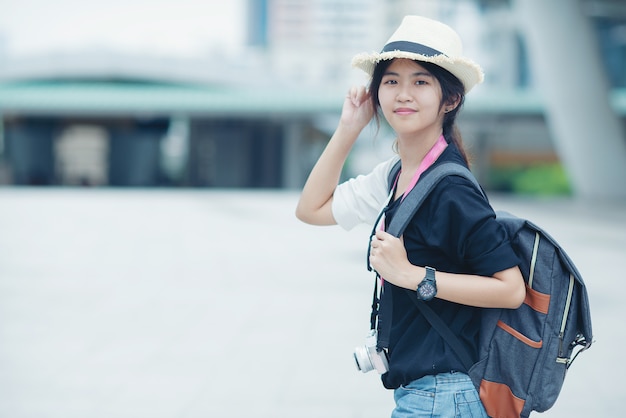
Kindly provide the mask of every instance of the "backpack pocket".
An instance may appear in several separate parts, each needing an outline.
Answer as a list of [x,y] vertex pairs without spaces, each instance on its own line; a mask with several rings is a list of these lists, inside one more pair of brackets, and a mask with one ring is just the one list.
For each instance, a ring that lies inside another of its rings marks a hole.
[[542,339],[542,332],[547,315],[526,304],[519,308],[515,310],[501,309],[498,320],[492,320],[493,326],[493,335],[489,336],[488,351],[481,353],[481,360],[473,366],[469,373],[478,389],[484,406],[490,416],[508,417],[521,415],[523,411],[528,411],[527,402],[533,402],[527,396],[531,380],[536,367],[540,367],[544,350],[541,350],[547,342]]

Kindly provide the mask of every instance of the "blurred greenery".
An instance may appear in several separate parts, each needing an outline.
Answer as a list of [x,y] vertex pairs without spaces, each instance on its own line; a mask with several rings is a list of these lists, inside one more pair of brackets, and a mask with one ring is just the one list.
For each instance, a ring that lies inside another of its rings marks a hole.
[[494,167],[489,171],[489,183],[492,190],[521,194],[544,195],[572,195],[572,190],[567,175],[566,171],[560,163],[543,163],[529,166],[521,165]]

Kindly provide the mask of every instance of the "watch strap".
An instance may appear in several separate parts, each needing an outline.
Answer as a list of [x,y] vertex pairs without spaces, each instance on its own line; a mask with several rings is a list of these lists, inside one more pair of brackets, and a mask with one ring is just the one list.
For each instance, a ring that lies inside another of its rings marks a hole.
[[424,280],[432,282],[435,282],[435,274],[436,270],[434,268],[427,266],[425,266],[426,273],[425,276]]
[[[435,275],[436,270],[434,268],[426,266],[425,268],[426,272],[424,279],[419,283],[417,287],[416,292],[417,299],[425,301],[430,301],[436,296],[437,290]],[[431,291],[434,290],[434,293]]]

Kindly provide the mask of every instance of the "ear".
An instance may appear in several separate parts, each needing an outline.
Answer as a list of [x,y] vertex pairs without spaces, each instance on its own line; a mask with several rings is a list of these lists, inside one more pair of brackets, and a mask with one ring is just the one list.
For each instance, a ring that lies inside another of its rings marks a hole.
[[461,100],[461,99],[458,95],[453,98],[455,99],[451,99],[445,104],[444,108],[446,114],[447,113],[455,109],[459,104]]

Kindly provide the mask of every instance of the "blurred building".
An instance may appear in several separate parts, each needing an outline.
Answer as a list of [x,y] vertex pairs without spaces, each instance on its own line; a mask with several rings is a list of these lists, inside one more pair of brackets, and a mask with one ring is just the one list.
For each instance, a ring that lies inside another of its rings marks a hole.
[[231,86],[118,78],[105,80],[86,78],[17,81],[0,83],[0,105],[2,120],[0,179],[4,184],[27,185],[120,186],[150,187],[156,186],[280,188],[300,186],[303,182],[302,159],[310,145],[323,142],[324,135],[317,130],[315,120],[324,114],[335,114],[338,110],[336,102],[319,93],[313,93],[303,90],[301,96],[294,96],[287,91],[238,89]]
[[[454,26],[463,38],[466,54],[482,64],[486,73],[486,83],[469,96],[459,122],[476,161],[475,169],[486,186],[489,166],[559,160],[546,124],[544,105],[534,89],[534,80],[516,18],[507,0],[247,0],[247,48],[241,56],[200,57],[185,61],[132,57],[96,52],[90,55],[46,57],[17,61],[6,55],[0,39],[0,183],[11,184],[122,186],[256,187],[283,188],[300,187],[335,126],[346,89],[351,84],[364,81],[363,75],[350,69],[350,60],[355,53],[379,49],[405,14],[420,14],[440,19]],[[614,90],[612,106],[623,119],[626,115],[626,4],[616,0],[580,1],[588,17],[594,22],[607,74]],[[345,171],[348,175],[367,166],[370,141],[365,141]]]

